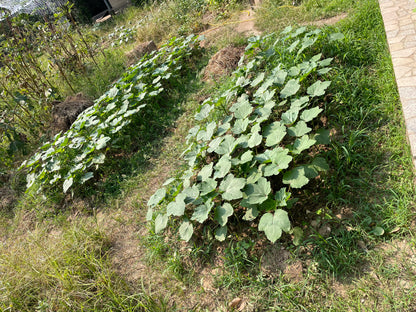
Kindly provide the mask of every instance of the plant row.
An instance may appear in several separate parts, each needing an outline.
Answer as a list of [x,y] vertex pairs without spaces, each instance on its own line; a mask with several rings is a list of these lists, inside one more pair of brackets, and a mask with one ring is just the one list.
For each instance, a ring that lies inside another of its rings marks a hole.
[[[189,147],[184,153],[187,164],[187,168],[180,177],[167,180],[162,187],[153,194],[148,203],[148,222],[155,217],[155,232],[159,233],[167,227],[170,218],[180,219],[179,235],[184,241],[189,241],[197,227],[202,224],[210,227],[218,241],[226,240],[228,229],[227,225],[238,220],[246,221],[265,233],[266,237],[273,243],[280,238],[283,232],[289,232],[295,236],[295,243],[303,231],[299,228],[292,228],[288,213],[296,201],[293,192],[302,188],[328,168],[325,158],[320,155],[324,145],[329,143],[329,131],[322,126],[319,117],[323,110],[323,99],[331,82],[323,79],[330,70],[331,58],[324,58],[319,50],[324,41],[342,40],[343,34],[327,34],[318,29],[311,31],[304,27],[293,30],[289,26],[278,39],[275,35],[251,38],[234,76],[233,85],[216,99],[207,98],[194,118],[200,123],[189,131],[188,139]],[[159,205],[158,213],[153,211]]]
[[145,56],[135,65],[129,69],[119,81],[90,107],[80,114],[67,132],[57,134],[52,141],[44,144],[36,154],[29,160],[24,162],[20,167],[28,169],[27,182],[27,188],[35,188],[40,190],[60,187],[65,193],[76,185],[79,186],[94,177],[94,173],[104,162],[108,151],[118,147],[117,143],[126,135],[128,130],[127,126],[141,120],[141,114],[146,107],[156,102],[166,91],[166,86],[175,82],[180,75],[183,64],[198,48],[198,37],[190,36],[186,38],[174,38],[165,44],[157,51]]

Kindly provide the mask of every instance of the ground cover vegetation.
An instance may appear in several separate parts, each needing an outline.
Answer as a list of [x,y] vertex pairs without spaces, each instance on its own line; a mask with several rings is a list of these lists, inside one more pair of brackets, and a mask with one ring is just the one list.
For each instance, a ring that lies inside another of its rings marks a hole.
[[[5,110],[19,140],[25,124],[18,118],[46,124],[29,128],[42,140],[22,139],[28,154],[34,154],[13,178],[1,184],[11,186],[16,194],[25,189],[24,179],[28,177],[29,191],[20,194],[16,204],[1,212],[0,249],[0,309],[6,311],[184,311],[414,311],[416,265],[413,169],[382,23],[377,1],[264,1],[256,10],[258,25],[264,35],[245,39],[229,30],[238,22],[232,20],[246,4],[229,1],[181,1],[145,4],[131,8],[108,23],[79,30],[102,38],[90,58],[86,50],[85,58],[92,67],[95,59],[100,69],[109,59],[117,62],[104,70],[87,70],[79,85],[67,74],[74,91],[82,91],[96,99],[94,105],[81,114],[68,131],[54,136],[47,133],[48,109],[40,106],[26,114],[32,92],[23,93],[18,77],[9,85],[27,97],[16,102],[16,92],[3,91]],[[228,43],[244,46],[245,52],[235,72],[212,83],[200,81],[209,56]],[[123,53],[133,46],[134,37],[140,42],[153,39],[160,48],[125,71]],[[3,170],[13,174],[17,161],[28,157],[11,149],[15,134],[10,129],[2,144]],[[168,38],[206,31],[206,27],[220,27],[209,47],[202,49],[196,36]],[[341,13],[344,19],[335,26],[322,27],[296,25],[332,17]],[[55,66],[54,94],[70,94],[68,85]],[[46,81],[39,89],[36,105],[50,87]],[[98,80],[100,86],[83,88],[84,82]],[[87,34],[71,33],[80,45]],[[41,62],[46,59],[44,53],[32,59]],[[32,67],[25,75],[33,75],[38,72]]]

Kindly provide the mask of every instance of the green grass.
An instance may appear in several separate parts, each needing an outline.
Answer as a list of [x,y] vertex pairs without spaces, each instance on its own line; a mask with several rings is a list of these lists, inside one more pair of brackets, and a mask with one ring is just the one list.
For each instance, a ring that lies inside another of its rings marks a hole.
[[[410,311],[416,309],[414,298],[416,294],[416,252],[413,169],[409,148],[406,143],[404,124],[377,0],[345,1],[304,1],[293,8],[283,1],[266,1],[258,12],[259,24],[266,32],[280,30],[289,23],[302,23],[347,12],[349,16],[332,30],[344,32],[345,40],[337,45],[327,45],[322,52],[327,57],[335,57],[330,95],[326,100],[325,114],[327,126],[333,133],[331,145],[326,153],[331,169],[317,189],[311,188],[302,196],[311,203],[293,221],[304,228],[305,238],[301,246],[295,246],[287,239],[272,245],[261,235],[239,229],[224,245],[214,241],[208,229],[199,229],[201,238],[190,245],[178,241],[174,226],[168,238],[154,234],[144,220],[146,201],[165,179],[180,171],[182,163],[179,157],[185,146],[184,137],[193,124],[193,116],[201,99],[220,93],[229,81],[211,85],[201,84],[196,74],[190,74],[184,85],[177,86],[181,92],[171,94],[167,103],[141,131],[140,145],[144,147],[128,157],[116,158],[104,173],[106,179],[97,189],[104,195],[94,194],[94,189],[83,199],[44,200],[41,196],[25,199],[12,212],[0,218],[0,311],[198,311],[227,310],[228,302],[237,297],[243,298],[248,311]],[[118,26],[131,20],[139,14],[152,14],[163,19],[160,25],[167,25],[165,29],[158,29],[157,24],[151,24],[136,38],[157,40],[191,27],[195,17],[173,16],[173,11],[180,13],[189,2],[171,2],[165,5],[172,8],[162,11],[157,5],[139,9],[134,8],[114,21]],[[276,270],[273,275],[265,272],[262,263],[267,253],[281,248],[290,252],[289,265],[299,261],[304,268],[298,281]],[[137,280],[127,276],[128,266],[115,267],[112,261],[116,256],[113,251],[129,254],[116,245],[121,242],[132,244],[140,250],[138,261],[144,271]],[[91,93],[99,93],[118,70],[119,51],[114,50],[114,69],[94,74],[93,82],[102,77],[102,82],[89,86]],[[197,74],[209,55],[230,39],[225,34],[193,69]],[[331,227],[330,235],[321,235],[319,231],[323,225]],[[381,226],[386,233],[379,237],[374,230]],[[99,31],[110,31],[111,23]]]

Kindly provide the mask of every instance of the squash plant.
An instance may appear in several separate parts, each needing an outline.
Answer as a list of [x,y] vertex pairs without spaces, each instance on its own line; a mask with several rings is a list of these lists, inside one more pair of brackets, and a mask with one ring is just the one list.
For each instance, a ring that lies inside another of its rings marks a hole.
[[140,113],[165,90],[163,86],[173,82],[178,77],[184,62],[199,48],[197,36],[190,36],[186,38],[174,38],[165,44],[157,51],[143,57],[137,64],[130,68],[118,82],[102,96],[96,100],[94,105],[82,112],[67,132],[57,134],[51,142],[45,143],[31,159],[23,163],[20,168],[28,168],[27,183],[27,188],[46,189],[53,187],[61,187],[64,193],[71,189],[75,185],[81,185],[92,178],[95,172],[104,162],[106,158],[106,152],[110,150],[125,133],[126,126],[140,119]]
[[[273,243],[285,232],[292,231],[288,210],[295,200],[292,196],[294,190],[301,188],[328,168],[327,162],[320,156],[317,147],[312,154],[311,149],[319,144],[329,144],[329,130],[316,127],[316,120],[324,109],[319,106],[331,82],[323,78],[330,70],[331,59],[324,59],[321,53],[316,53],[317,48],[325,40],[341,40],[343,35],[328,36],[319,29],[308,31],[306,27],[295,29],[288,27],[277,40],[274,35],[251,38],[234,76],[233,85],[218,98],[205,100],[195,118],[200,123],[189,131],[188,139],[189,147],[184,153],[188,167],[179,178],[169,179],[148,201],[147,221],[154,220],[156,234],[167,228],[169,218],[180,218],[179,234],[183,240],[189,241],[193,234],[195,225],[203,223],[215,227],[215,236],[220,242],[226,239],[229,219],[233,216],[246,221],[258,220],[258,230],[263,231],[268,239]],[[225,117],[219,122],[214,119],[220,109]],[[159,206],[158,213],[153,210]],[[300,233],[298,228],[293,233]]]

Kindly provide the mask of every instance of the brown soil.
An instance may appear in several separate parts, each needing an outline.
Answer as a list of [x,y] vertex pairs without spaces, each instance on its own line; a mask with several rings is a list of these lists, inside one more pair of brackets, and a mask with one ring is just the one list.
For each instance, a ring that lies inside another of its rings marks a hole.
[[256,29],[255,26],[255,13],[253,10],[249,10],[241,13],[239,17],[239,22],[235,27],[235,31],[236,31],[247,36],[254,36],[261,35],[261,32]]
[[298,282],[302,281],[303,277],[303,267],[302,262],[298,260],[294,262],[291,259],[291,255],[288,251],[283,248],[276,245],[274,245],[267,249],[261,260],[261,270],[264,275],[270,278],[274,279],[278,277],[283,272],[284,277],[291,282]]
[[239,60],[244,52],[244,47],[234,47],[230,46],[220,50],[211,58],[206,68],[205,67],[204,78],[203,76],[204,81],[215,80],[222,76],[230,73],[237,68]]
[[53,133],[57,133],[60,131],[67,131],[78,116],[82,112],[86,109],[94,104],[94,102],[86,97],[81,93],[79,93],[74,96],[70,96],[66,98],[64,102],[53,103],[52,114],[53,119],[52,124],[52,129]]
[[325,25],[333,25],[337,23],[341,20],[346,18],[349,15],[346,13],[342,13],[342,14],[329,18],[323,19],[316,21],[308,23],[308,24],[313,25],[319,27],[321,27]]
[[128,65],[129,66],[133,65],[135,63],[146,54],[150,53],[153,51],[158,50],[155,44],[152,40],[150,41],[138,44],[135,48],[126,54]]

